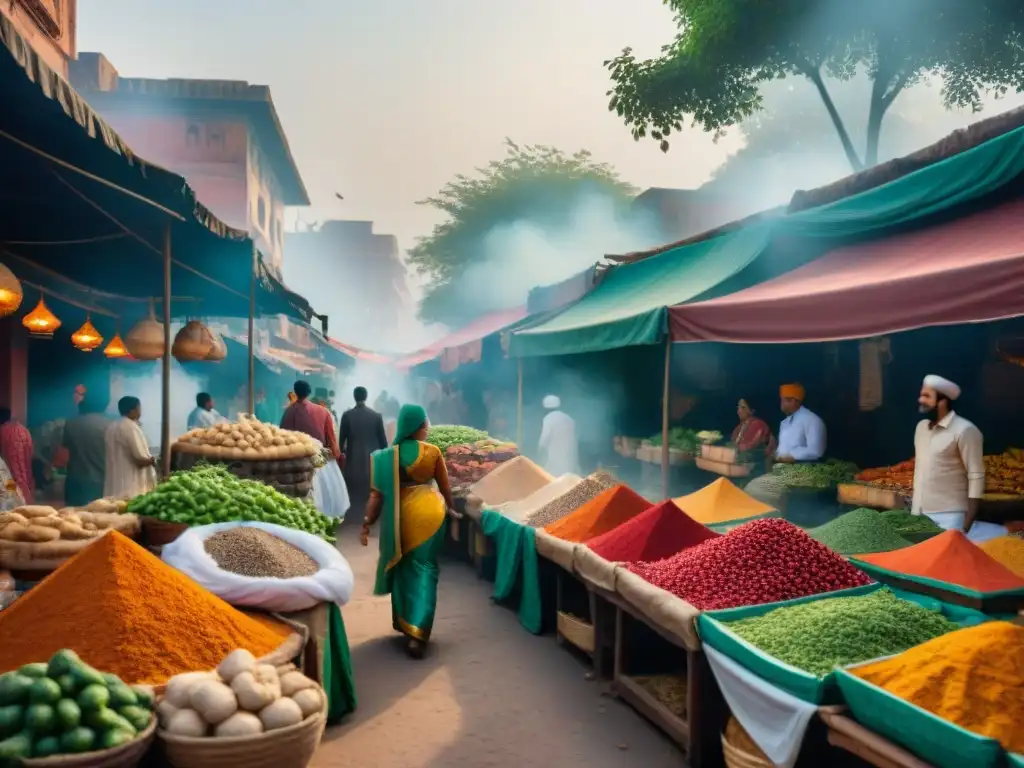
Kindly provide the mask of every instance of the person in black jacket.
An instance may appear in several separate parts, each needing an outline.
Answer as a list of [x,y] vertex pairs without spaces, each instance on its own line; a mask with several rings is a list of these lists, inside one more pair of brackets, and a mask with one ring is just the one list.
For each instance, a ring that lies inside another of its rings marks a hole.
[[365,507],[370,491],[370,454],[377,450],[386,448],[388,444],[382,416],[366,405],[368,394],[364,387],[356,387],[354,391],[355,406],[342,414],[340,429],[340,447],[343,454],[343,470],[351,502],[351,508],[361,510]]

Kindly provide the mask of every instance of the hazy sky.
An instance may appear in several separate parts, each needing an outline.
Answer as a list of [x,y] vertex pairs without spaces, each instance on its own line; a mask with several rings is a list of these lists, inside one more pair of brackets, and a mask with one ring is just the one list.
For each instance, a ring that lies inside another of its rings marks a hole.
[[[378,232],[397,234],[403,249],[411,246],[414,236],[429,233],[438,216],[414,202],[437,191],[450,178],[502,155],[505,135],[520,143],[552,144],[566,150],[587,148],[637,186],[697,187],[738,143],[728,139],[715,144],[697,129],[664,156],[652,141],[634,142],[622,122],[606,110],[609,80],[601,62],[629,44],[641,54],[651,55],[674,34],[671,16],[660,0],[362,0],[178,0],[173,3],[133,0],[79,0],[79,51],[102,51],[123,76],[234,79],[269,85],[292,149],[315,206],[301,217],[374,219]],[[335,190],[344,194],[345,202],[335,201]]]

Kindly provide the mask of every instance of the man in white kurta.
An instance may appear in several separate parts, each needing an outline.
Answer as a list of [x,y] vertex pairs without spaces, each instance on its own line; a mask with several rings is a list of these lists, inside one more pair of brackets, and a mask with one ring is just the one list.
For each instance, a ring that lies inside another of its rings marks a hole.
[[912,513],[926,515],[942,528],[961,530],[973,541],[980,542],[1006,533],[1005,527],[976,521],[978,510],[985,486],[985,472],[982,433],[973,423],[956,413],[952,404],[961,394],[960,386],[942,377],[930,374],[924,378],[918,401],[920,412],[926,417],[918,423],[915,433],[915,465],[912,507]]
[[197,406],[189,415],[186,427],[190,430],[198,428],[205,429],[228,420],[215,410],[212,395],[202,392],[197,395],[196,400]]
[[543,406],[548,412],[543,421],[539,445],[543,466],[550,475],[557,477],[567,474],[579,474],[578,446],[575,421],[567,414],[560,410],[561,404],[560,399],[552,394],[543,399]]
[[108,427],[105,435],[106,449],[106,473],[104,485],[104,496],[128,500],[151,490],[156,486],[156,460],[150,453],[144,433],[139,423],[141,404],[136,397],[126,396],[119,400],[118,407],[121,418]]

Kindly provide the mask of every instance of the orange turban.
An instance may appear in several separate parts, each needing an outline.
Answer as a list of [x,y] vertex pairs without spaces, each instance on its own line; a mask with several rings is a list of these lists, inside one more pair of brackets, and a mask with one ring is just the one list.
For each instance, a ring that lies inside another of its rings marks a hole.
[[785,384],[780,387],[780,398],[792,398],[803,402],[805,398],[805,390],[802,385],[795,383],[788,384]]

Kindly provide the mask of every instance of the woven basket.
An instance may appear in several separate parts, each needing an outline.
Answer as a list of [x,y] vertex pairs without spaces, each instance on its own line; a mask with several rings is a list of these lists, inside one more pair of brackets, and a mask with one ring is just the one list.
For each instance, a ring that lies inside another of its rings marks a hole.
[[21,764],[27,768],[135,768],[150,749],[156,733],[156,719],[154,716],[149,726],[133,741],[112,749],[96,751],[80,754],[59,755],[46,758],[24,759]]
[[173,735],[162,730],[157,733],[165,756],[172,768],[304,768],[310,764],[319,745],[326,723],[326,706],[321,712],[307,718],[300,724],[250,737],[216,738],[198,738]]
[[189,528],[188,524],[170,523],[146,516],[142,518],[143,540],[147,546],[163,546],[174,541]]
[[721,737],[726,768],[774,768],[773,764],[763,757],[754,754],[730,742],[729,737],[730,732],[737,731],[745,736],[749,740],[742,728],[735,720],[731,719],[725,734]]

